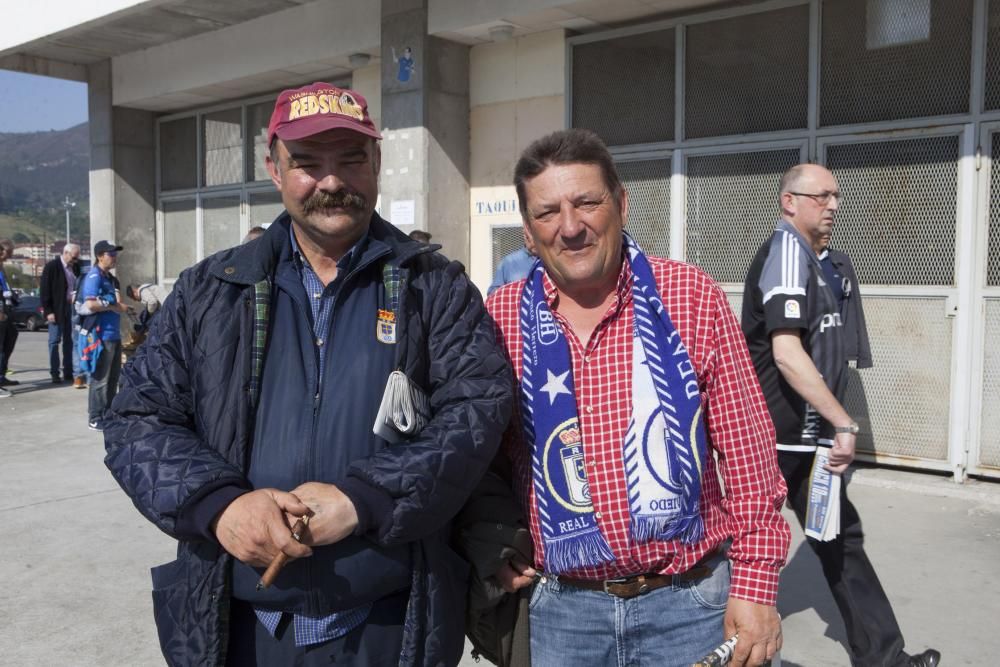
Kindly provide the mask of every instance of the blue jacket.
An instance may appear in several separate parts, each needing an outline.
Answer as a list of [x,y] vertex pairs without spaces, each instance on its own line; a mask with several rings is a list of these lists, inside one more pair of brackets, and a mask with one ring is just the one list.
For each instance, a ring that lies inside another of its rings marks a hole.
[[[289,218],[284,213],[259,240],[220,253],[183,272],[153,325],[149,337],[122,374],[122,388],[112,405],[105,433],[108,468],[142,514],[178,541],[178,560],[152,569],[154,609],[162,650],[170,665],[224,665],[228,634],[229,601],[232,589],[232,558],[204,533],[195,510],[204,500],[234,487],[249,488],[248,470],[264,357],[278,352],[267,347],[275,269],[288,238]],[[399,267],[402,284],[396,345],[397,365],[428,391],[433,415],[429,424],[410,441],[382,448],[349,464],[345,483],[359,512],[358,544],[370,543],[374,562],[378,551],[405,545],[411,569],[410,593],[400,665],[457,664],[463,647],[463,613],[468,565],[447,546],[451,520],[488,467],[509,417],[512,401],[510,372],[479,295],[457,262],[448,262],[430,247],[414,242],[375,215],[370,226],[367,252],[377,257],[366,270],[381,273],[384,263]],[[333,329],[368,331],[374,324],[336,321]],[[356,420],[357,437],[369,439],[372,423],[366,418]],[[339,299],[347,299],[365,273],[344,284]],[[365,387],[367,377],[344,378],[344,388]],[[369,393],[377,407],[382,388]]]

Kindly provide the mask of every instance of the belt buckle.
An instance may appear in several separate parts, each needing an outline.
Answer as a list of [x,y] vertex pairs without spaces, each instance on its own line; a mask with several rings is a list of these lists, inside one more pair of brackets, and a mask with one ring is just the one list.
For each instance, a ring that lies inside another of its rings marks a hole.
[[[606,594],[625,599],[630,599],[646,593],[650,590],[649,586],[645,580],[645,575],[634,575],[636,576],[625,577],[607,580],[603,581],[603,589]],[[609,585],[619,585],[626,586],[634,583],[639,584],[634,593],[615,594],[609,590]]]
[[608,595],[620,597],[609,590],[609,585],[617,585],[624,584],[628,583],[628,577],[619,577],[621,578],[610,579],[603,581],[602,584],[603,591]]

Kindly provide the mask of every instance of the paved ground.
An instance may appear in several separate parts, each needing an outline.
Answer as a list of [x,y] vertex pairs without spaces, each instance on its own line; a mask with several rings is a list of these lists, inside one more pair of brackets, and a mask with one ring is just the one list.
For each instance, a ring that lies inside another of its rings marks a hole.
[[[11,365],[22,384],[13,397],[0,399],[0,450],[5,464],[0,468],[0,591],[0,664],[16,666],[62,665],[100,667],[162,665],[151,615],[148,568],[173,559],[173,542],[141,518],[104,468],[101,436],[86,429],[86,392],[48,384],[44,333],[22,333]],[[864,517],[871,557],[894,604],[901,625],[913,650],[933,645],[944,652],[944,666],[991,664],[1000,652],[1000,580],[994,574],[1000,555],[1000,484],[977,482],[961,487],[935,476],[865,468],[854,475],[850,494]],[[795,526],[789,562],[784,574],[779,609],[784,619],[785,667],[837,667],[848,664],[842,647],[843,629],[816,562]],[[462,665],[476,664],[468,657]]]

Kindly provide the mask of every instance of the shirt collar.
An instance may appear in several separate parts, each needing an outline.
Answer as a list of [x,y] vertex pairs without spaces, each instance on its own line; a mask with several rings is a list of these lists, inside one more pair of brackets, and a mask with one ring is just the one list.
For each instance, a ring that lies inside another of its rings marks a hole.
[[[633,275],[630,264],[625,258],[624,242],[620,267],[615,292],[615,298],[609,310],[615,312],[623,306],[631,295],[632,279]],[[558,288],[549,276],[547,270],[543,274],[542,283],[546,301],[553,308],[558,297]]]
[[[368,238],[368,231],[337,261],[338,273],[345,271],[349,268],[355,255],[360,255]],[[289,224],[289,233],[291,244],[292,256],[297,270],[301,273],[302,267],[307,267],[311,270],[313,270],[306,257],[301,251],[296,239],[293,226]]]

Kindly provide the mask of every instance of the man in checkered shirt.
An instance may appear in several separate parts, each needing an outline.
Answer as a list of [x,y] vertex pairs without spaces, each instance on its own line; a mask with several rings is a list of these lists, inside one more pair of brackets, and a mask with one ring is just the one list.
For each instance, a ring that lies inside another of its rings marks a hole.
[[534,584],[530,606],[532,664],[626,664],[689,665],[738,632],[734,665],[761,665],[782,647],[780,620],[775,609],[778,575],[786,556],[790,530],[779,512],[786,490],[776,462],[774,430],[738,324],[721,289],[701,270],[678,261],[646,256],[624,232],[629,200],[604,143],[592,132],[573,129],[548,135],[528,147],[516,166],[514,179],[522,213],[526,246],[540,259],[527,278],[499,288],[487,302],[515,371],[521,402],[502,447],[513,463],[513,486],[526,512],[535,549],[534,563],[511,562],[496,576],[508,591]]

